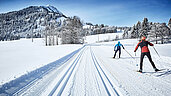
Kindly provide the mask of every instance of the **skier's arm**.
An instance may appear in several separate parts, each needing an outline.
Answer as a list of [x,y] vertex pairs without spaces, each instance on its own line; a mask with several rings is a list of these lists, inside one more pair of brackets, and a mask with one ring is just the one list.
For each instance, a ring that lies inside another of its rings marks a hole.
[[114,50],[115,52],[115,48],[116,50],[117,45],[115,45]]
[[155,45],[149,42],[147,43],[151,46],[153,46]]
[[122,44],[123,49],[125,49],[123,45]]
[[135,53],[138,48],[139,46],[139,43],[138,43],[134,51]]

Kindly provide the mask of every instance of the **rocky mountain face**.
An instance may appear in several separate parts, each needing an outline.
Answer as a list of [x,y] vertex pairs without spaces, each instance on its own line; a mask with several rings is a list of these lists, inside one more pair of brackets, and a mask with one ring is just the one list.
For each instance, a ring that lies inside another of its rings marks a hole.
[[66,17],[62,12],[58,11],[58,9],[52,6],[48,5],[49,6],[31,6],[18,11],[8,12],[10,13],[4,13],[0,14],[0,41],[15,40],[15,39],[24,38],[29,38],[32,36],[36,38],[36,37],[40,37],[44,35],[44,30],[46,26],[52,24],[50,23],[54,23],[57,25],[55,26],[60,26],[62,21],[61,20],[62,18],[66,18]]

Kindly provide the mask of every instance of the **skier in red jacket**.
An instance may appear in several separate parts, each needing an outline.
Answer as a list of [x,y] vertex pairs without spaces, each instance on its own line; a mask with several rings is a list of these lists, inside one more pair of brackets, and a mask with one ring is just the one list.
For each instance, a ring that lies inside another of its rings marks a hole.
[[148,50],[148,45],[153,46],[155,46],[153,44],[147,41],[146,42],[146,37],[143,36],[141,39],[141,40],[137,45],[134,51],[135,53],[139,46],[141,47],[141,51],[140,64],[140,70],[137,72],[142,72],[143,60],[144,56],[146,55],[148,58],[151,64],[156,72],[159,71],[156,67],[153,61],[152,60],[149,49]]

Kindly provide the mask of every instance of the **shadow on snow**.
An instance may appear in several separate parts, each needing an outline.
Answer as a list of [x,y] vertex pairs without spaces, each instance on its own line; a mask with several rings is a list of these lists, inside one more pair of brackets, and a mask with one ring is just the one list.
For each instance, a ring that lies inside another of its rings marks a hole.
[[20,92],[22,88],[30,86],[30,84],[39,79],[40,79],[47,74],[60,66],[66,62],[82,49],[84,46],[80,48],[65,56],[55,61],[44,66],[32,71],[27,74],[23,75],[18,78],[16,78],[16,79],[4,84],[0,86],[0,95],[6,96],[10,96],[14,94],[16,94]]

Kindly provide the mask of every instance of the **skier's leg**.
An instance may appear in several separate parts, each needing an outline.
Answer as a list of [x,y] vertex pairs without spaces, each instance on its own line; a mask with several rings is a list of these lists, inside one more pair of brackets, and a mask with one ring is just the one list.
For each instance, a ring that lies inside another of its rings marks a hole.
[[145,53],[141,53],[140,62],[140,70],[142,70],[143,62],[143,58],[144,60]]
[[150,62],[154,69],[157,69],[153,61],[152,60],[150,53],[149,51],[147,54],[147,56]]
[[114,58],[113,56],[114,59],[118,50],[116,50],[114,54]]
[[121,49],[119,49],[119,59],[121,54]]

